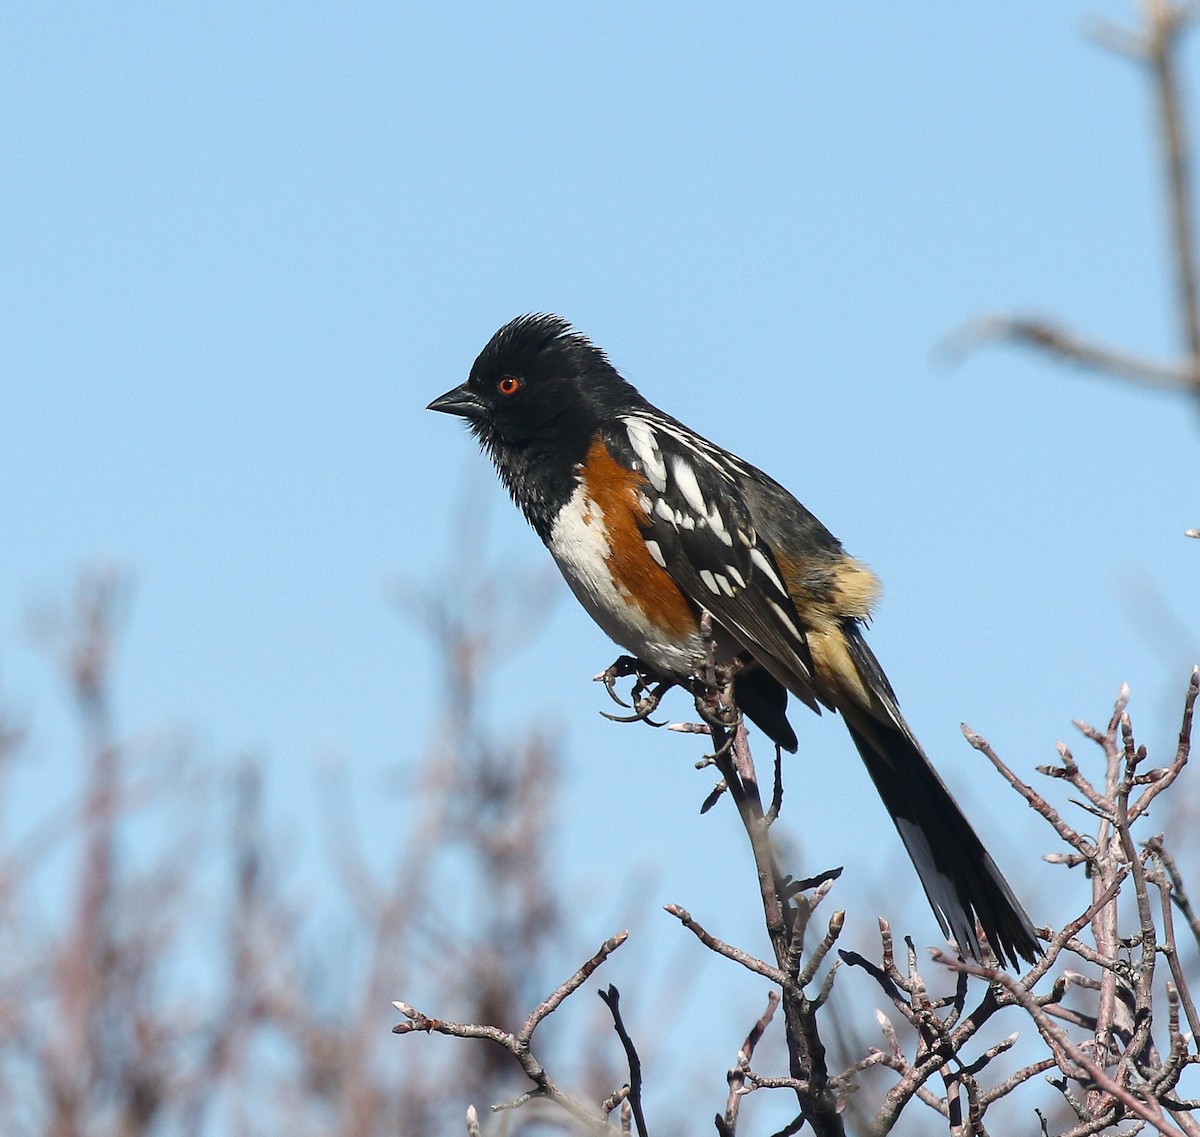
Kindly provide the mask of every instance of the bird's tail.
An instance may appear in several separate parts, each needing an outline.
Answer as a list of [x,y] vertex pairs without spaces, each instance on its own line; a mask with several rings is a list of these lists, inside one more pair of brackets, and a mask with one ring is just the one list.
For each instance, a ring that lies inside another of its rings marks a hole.
[[976,927],[977,920],[993,952],[1003,965],[1016,965],[1019,956],[1032,962],[1041,952],[1032,922],[900,715],[891,687],[854,622],[845,621],[841,637],[860,682],[834,700],[917,871],[942,930],[978,960],[982,954]]

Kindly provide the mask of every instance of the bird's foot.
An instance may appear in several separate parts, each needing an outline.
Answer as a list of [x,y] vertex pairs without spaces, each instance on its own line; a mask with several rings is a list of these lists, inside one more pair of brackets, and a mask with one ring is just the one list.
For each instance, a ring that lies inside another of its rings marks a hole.
[[643,664],[633,656],[623,655],[617,658],[609,667],[595,676],[593,681],[602,682],[610,697],[621,706],[630,707],[616,692],[615,684],[618,679],[631,676],[638,676],[639,682],[644,673]]
[[737,726],[741,714],[728,694],[729,688],[723,689],[711,686],[707,683],[697,679],[692,686],[692,690],[698,714],[707,725],[732,730]]
[[[630,707],[634,712],[629,715],[616,715],[601,711],[602,716],[614,722],[635,722],[642,721],[657,727],[666,725],[649,717],[657,708],[666,692],[675,685],[674,681],[664,678],[632,656],[622,656],[594,678],[602,683],[613,701],[624,707]],[[616,692],[615,686],[617,679],[633,676],[634,680],[630,695],[632,702],[626,702]]]

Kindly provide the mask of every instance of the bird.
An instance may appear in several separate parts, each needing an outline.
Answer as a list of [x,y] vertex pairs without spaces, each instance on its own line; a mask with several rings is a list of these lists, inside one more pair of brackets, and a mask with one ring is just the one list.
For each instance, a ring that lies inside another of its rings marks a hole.
[[652,404],[620,374],[605,352],[560,316],[534,312],[517,317],[496,331],[476,359],[466,381],[430,402],[428,409],[460,417],[494,464],[500,480],[550,553],[576,598],[604,632],[650,672],[674,682],[695,683],[713,652],[719,661],[739,660],[732,697],[740,712],[782,749],[795,753],[799,740],[786,714],[789,695],[811,708],[840,714],[919,877],[942,932],[978,960],[985,958],[976,923],[1002,967],[1040,955],[1034,925],[903,718],[893,689],[863,633],[880,588],[877,577],[778,481]]

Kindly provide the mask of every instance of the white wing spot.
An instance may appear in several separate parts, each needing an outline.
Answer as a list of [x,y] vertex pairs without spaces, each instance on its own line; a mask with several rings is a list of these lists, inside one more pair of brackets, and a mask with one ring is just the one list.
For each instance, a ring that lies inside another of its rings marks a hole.
[[734,595],[734,590],[725,575],[716,574],[715,579],[722,590],[731,599]]
[[693,470],[686,462],[679,458],[674,458],[672,464],[676,484],[688,503],[700,518],[704,518],[708,512],[707,506]]
[[727,571],[739,588],[746,588],[746,582],[739,570],[733,566],[727,566]]
[[725,526],[724,521],[720,514],[718,509],[715,507],[708,516],[708,522],[711,529],[716,536],[725,544],[730,548],[733,544],[733,538]]
[[767,601],[783,623],[797,638],[801,638],[801,633],[790,616],[781,605],[777,603],[771,598],[767,596]]
[[657,498],[654,504],[654,513],[664,520],[677,525],[675,513],[669,504],[662,498]]
[[647,550],[654,561],[662,568],[666,568],[666,563],[659,544],[653,540],[647,539],[645,543]]
[[631,445],[643,464],[646,475],[656,490],[661,493],[666,489],[667,473],[654,430],[644,420],[634,417],[627,417],[624,421]]
[[717,594],[721,591],[717,583],[717,578],[708,569],[702,569],[699,573],[701,579],[704,584],[712,593]]
[[785,587],[767,558],[757,546],[750,549],[751,560],[774,584],[781,593],[787,594]]
[[728,467],[745,470],[745,463],[731,455],[725,454],[711,443],[677,424],[656,419],[655,424],[659,430],[688,448],[692,453],[705,462],[719,475],[727,481],[735,481]]

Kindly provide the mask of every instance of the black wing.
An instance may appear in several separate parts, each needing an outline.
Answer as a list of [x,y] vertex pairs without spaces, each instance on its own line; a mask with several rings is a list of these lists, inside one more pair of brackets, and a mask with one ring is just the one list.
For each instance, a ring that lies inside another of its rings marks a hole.
[[805,630],[770,546],[761,539],[738,483],[757,471],[688,430],[669,416],[650,411],[623,416],[606,434],[605,443],[619,458],[645,475],[645,535],[651,551],[680,587],[698,605],[704,609],[786,687],[815,710],[820,710],[813,691],[813,670]]

